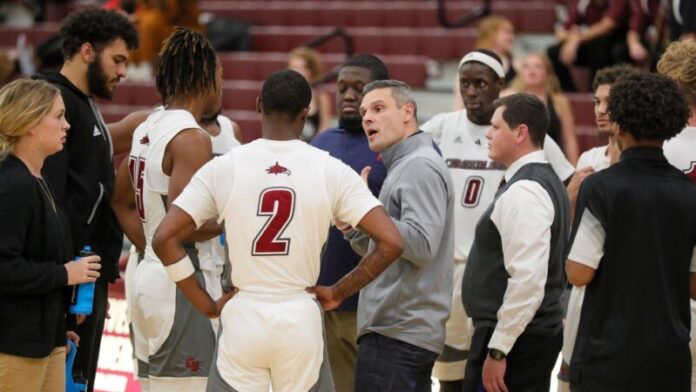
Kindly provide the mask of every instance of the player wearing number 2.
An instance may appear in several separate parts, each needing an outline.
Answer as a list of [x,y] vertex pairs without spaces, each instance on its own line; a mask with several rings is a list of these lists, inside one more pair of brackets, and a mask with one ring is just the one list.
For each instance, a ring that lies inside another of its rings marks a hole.
[[[481,215],[491,203],[505,172],[505,167],[488,158],[488,142],[485,136],[490,127],[492,115],[495,110],[493,103],[504,86],[504,72],[498,55],[486,50],[474,50],[463,57],[459,66],[460,92],[465,106],[464,110],[436,115],[421,127],[425,132],[430,132],[440,148],[452,175],[455,188],[455,239],[454,296],[451,316],[447,324],[446,345],[432,372],[441,382],[441,391],[462,391],[461,381],[464,376],[466,356],[473,331],[471,324],[464,311],[461,299],[461,287],[464,270],[474,236],[475,227]],[[559,147],[547,136],[543,144],[546,157],[560,178],[564,180],[573,174],[574,168],[564,157]]]
[[[210,321],[194,310],[190,303],[170,280],[152,247],[153,234],[173,202],[197,170],[212,158],[211,138],[199,125],[201,119],[217,115],[221,104],[221,67],[211,46],[199,33],[182,28],[177,30],[166,40],[161,56],[156,83],[165,107],[155,111],[135,130],[129,161],[129,169],[134,185],[136,206],[141,220],[146,242],[144,258],[136,268],[131,315],[136,342],[136,355],[142,362],[149,362],[148,378],[150,391],[205,391],[215,343],[215,332]],[[213,222],[187,238],[190,242],[208,239],[220,233],[220,226]],[[186,249],[196,263],[196,277],[202,281],[206,267],[199,262],[203,258],[191,243]]]
[[[311,99],[311,88],[302,76],[294,71],[284,70],[272,74],[264,84],[256,105],[262,120],[262,137],[206,164],[194,177],[175,202],[155,234],[154,247],[172,279],[198,309],[210,318],[216,316],[221,309],[201,287],[192,274],[194,270],[182,246],[186,238],[206,220],[213,218],[224,222],[232,266],[232,282],[239,291],[224,307],[220,314],[221,331],[217,351],[217,359],[208,381],[208,391],[268,391],[270,383],[275,391],[329,391],[334,390],[323,338],[321,309],[314,299],[314,293],[325,310],[332,309],[375,278],[401,254],[402,240],[392,221],[355,171],[326,153],[299,140]],[[333,220],[347,222],[368,234],[377,243],[355,269],[331,287],[312,287],[318,280],[321,248],[327,237],[327,227]]]

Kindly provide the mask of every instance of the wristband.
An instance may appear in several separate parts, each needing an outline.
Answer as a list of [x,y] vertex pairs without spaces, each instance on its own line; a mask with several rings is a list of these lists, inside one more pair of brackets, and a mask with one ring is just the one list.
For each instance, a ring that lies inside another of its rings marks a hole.
[[353,228],[352,227],[350,224],[347,224],[343,226],[336,226],[337,229],[342,232]]
[[165,265],[165,269],[170,278],[175,282],[178,282],[192,275],[195,271],[194,267],[188,255],[176,262],[176,263],[166,266]]

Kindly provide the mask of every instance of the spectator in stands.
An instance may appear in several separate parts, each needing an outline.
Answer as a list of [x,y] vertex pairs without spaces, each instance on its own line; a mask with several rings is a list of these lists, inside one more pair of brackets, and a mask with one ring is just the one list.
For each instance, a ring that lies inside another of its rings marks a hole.
[[631,0],[630,5],[630,19],[628,32],[626,37],[626,41],[630,58],[637,65],[654,67],[651,66],[651,62],[656,63],[656,57],[664,48],[660,47],[666,34],[666,25],[664,5],[664,0]]
[[312,100],[310,104],[310,109],[301,138],[306,141],[310,140],[316,135],[330,127],[332,115],[331,110],[331,101],[328,94],[318,89],[312,84],[323,75],[324,69],[320,54],[316,51],[308,47],[298,47],[290,52],[288,56],[288,68],[301,74],[312,86]]
[[[694,147],[696,143],[696,40],[683,40],[670,44],[657,65],[658,72],[671,78],[679,85],[687,100],[690,110],[690,116],[687,126],[675,137],[665,142],[663,146],[665,156],[671,164],[684,172],[692,181],[696,183],[696,151]],[[691,300],[691,336],[690,345],[692,361],[691,382],[691,388],[696,392],[696,301]]]
[[[482,19],[478,25],[479,33],[476,43],[474,47],[480,49],[486,49],[492,51],[501,59],[505,75],[505,84],[510,82],[516,77],[516,71],[514,67],[512,51],[515,37],[513,24],[506,17],[494,15]],[[459,93],[459,81],[457,76],[454,83],[455,106],[455,110],[459,110],[463,108],[461,96]]]
[[522,92],[534,95],[545,103],[550,119],[547,134],[561,147],[569,161],[574,164],[578,161],[579,151],[575,130],[575,124],[571,104],[566,95],[561,91],[559,83],[553,71],[553,67],[547,57],[539,53],[533,53],[526,56],[520,63],[520,74],[512,81],[510,89],[501,93],[502,97],[516,92]]
[[688,0],[671,0],[670,30],[671,40],[674,41],[687,38],[696,39],[696,2]]
[[[569,69],[572,65],[586,66],[590,68],[591,75],[590,80],[594,77],[594,73],[602,68],[627,61],[626,35],[629,16],[629,0],[577,0],[572,3],[569,19],[564,27],[556,31],[557,44],[548,48],[548,55],[553,65],[563,91],[571,92],[579,89],[574,82]],[[582,90],[590,86],[581,86]]]
[[[374,80],[384,80],[389,78],[388,70],[380,59],[370,54],[361,54],[347,60],[340,69],[337,80],[337,110],[339,118],[338,128],[331,128],[317,135],[312,141],[313,146],[327,151],[359,173],[367,166],[372,167],[368,179],[368,187],[375,196],[379,195],[387,171],[378,154],[369,149],[368,141],[362,126],[362,119],[358,110],[363,96],[363,87]],[[338,309],[324,313],[324,321],[329,357],[337,392],[354,392],[354,376],[357,357],[357,308],[359,293],[343,300]],[[357,266],[361,257],[351,249],[350,243],[344,240],[342,234],[335,226],[331,226],[323,255],[318,285],[331,286]]]
[[0,335],[0,391],[8,392],[39,391],[62,391],[65,387],[66,336],[76,342],[80,339],[74,333],[75,319],[66,320],[73,285],[95,281],[99,276],[99,256],[89,256],[73,262],[74,253],[64,212],[43,176],[42,167],[47,157],[63,149],[69,126],[65,118],[65,107],[59,90],[47,82],[21,79],[4,86],[0,91],[0,217]]
[[140,39],[140,45],[132,54],[133,71],[131,76],[141,79],[151,79],[160,49],[164,40],[173,32],[175,26],[181,26],[200,31],[202,28],[198,21],[198,0],[139,0],[135,15],[135,21]]

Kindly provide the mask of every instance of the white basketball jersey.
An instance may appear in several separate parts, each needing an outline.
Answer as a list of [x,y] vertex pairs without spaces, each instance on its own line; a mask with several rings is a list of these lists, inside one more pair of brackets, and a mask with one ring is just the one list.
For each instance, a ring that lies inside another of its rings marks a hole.
[[[505,172],[506,168],[502,165],[491,160],[488,156],[488,141],[485,136],[491,125],[476,125],[467,118],[465,109],[454,112],[441,114],[436,116],[421,127],[421,129],[432,134],[435,141],[439,146],[452,176],[455,189],[455,260],[466,261],[474,238],[475,226],[482,214],[491,204]],[[565,158],[556,144],[547,136],[544,143],[544,151],[547,159],[561,179],[564,180],[574,173],[574,168]]]
[[[199,257],[202,269],[221,273],[224,265],[225,257],[225,250],[221,237],[216,237],[204,242],[196,243],[196,247],[199,251]],[[234,135],[234,131],[231,120],[223,115],[219,115],[217,119],[221,133],[215,136],[211,136],[213,157],[217,157],[229,152],[232,148],[241,145]]]
[[135,192],[136,205],[143,224],[146,242],[145,259],[158,260],[152,248],[152,240],[156,229],[166,214],[167,209],[166,205],[169,185],[169,176],[162,171],[162,165],[165,151],[168,144],[180,131],[193,128],[201,129],[191,114],[183,110],[171,110],[157,109],[134,131],[129,162],[129,169]]
[[215,136],[211,136],[213,153],[214,156],[219,156],[224,154],[231,150],[234,147],[241,145],[241,144],[235,137],[232,122],[229,118],[223,115],[218,115],[217,119],[221,133]]
[[696,127],[687,127],[675,137],[665,142],[663,146],[665,156],[670,164],[683,171],[694,182],[696,182]]
[[191,215],[198,225],[214,216],[225,221],[226,236],[232,268],[232,283],[241,290],[259,293],[280,294],[296,293],[316,284],[320,267],[320,253],[327,236],[329,226],[334,218],[356,225],[366,213],[380,204],[353,170],[327,153],[298,140],[278,141],[260,139],[245,145],[233,148],[231,152],[210,162],[196,174],[175,204]]

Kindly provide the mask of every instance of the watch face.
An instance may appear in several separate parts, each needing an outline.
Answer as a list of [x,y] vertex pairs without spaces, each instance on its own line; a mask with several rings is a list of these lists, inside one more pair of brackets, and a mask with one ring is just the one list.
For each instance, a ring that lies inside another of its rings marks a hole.
[[506,355],[501,351],[496,349],[490,349],[489,351],[489,355],[492,359],[496,360],[500,360],[505,359]]

